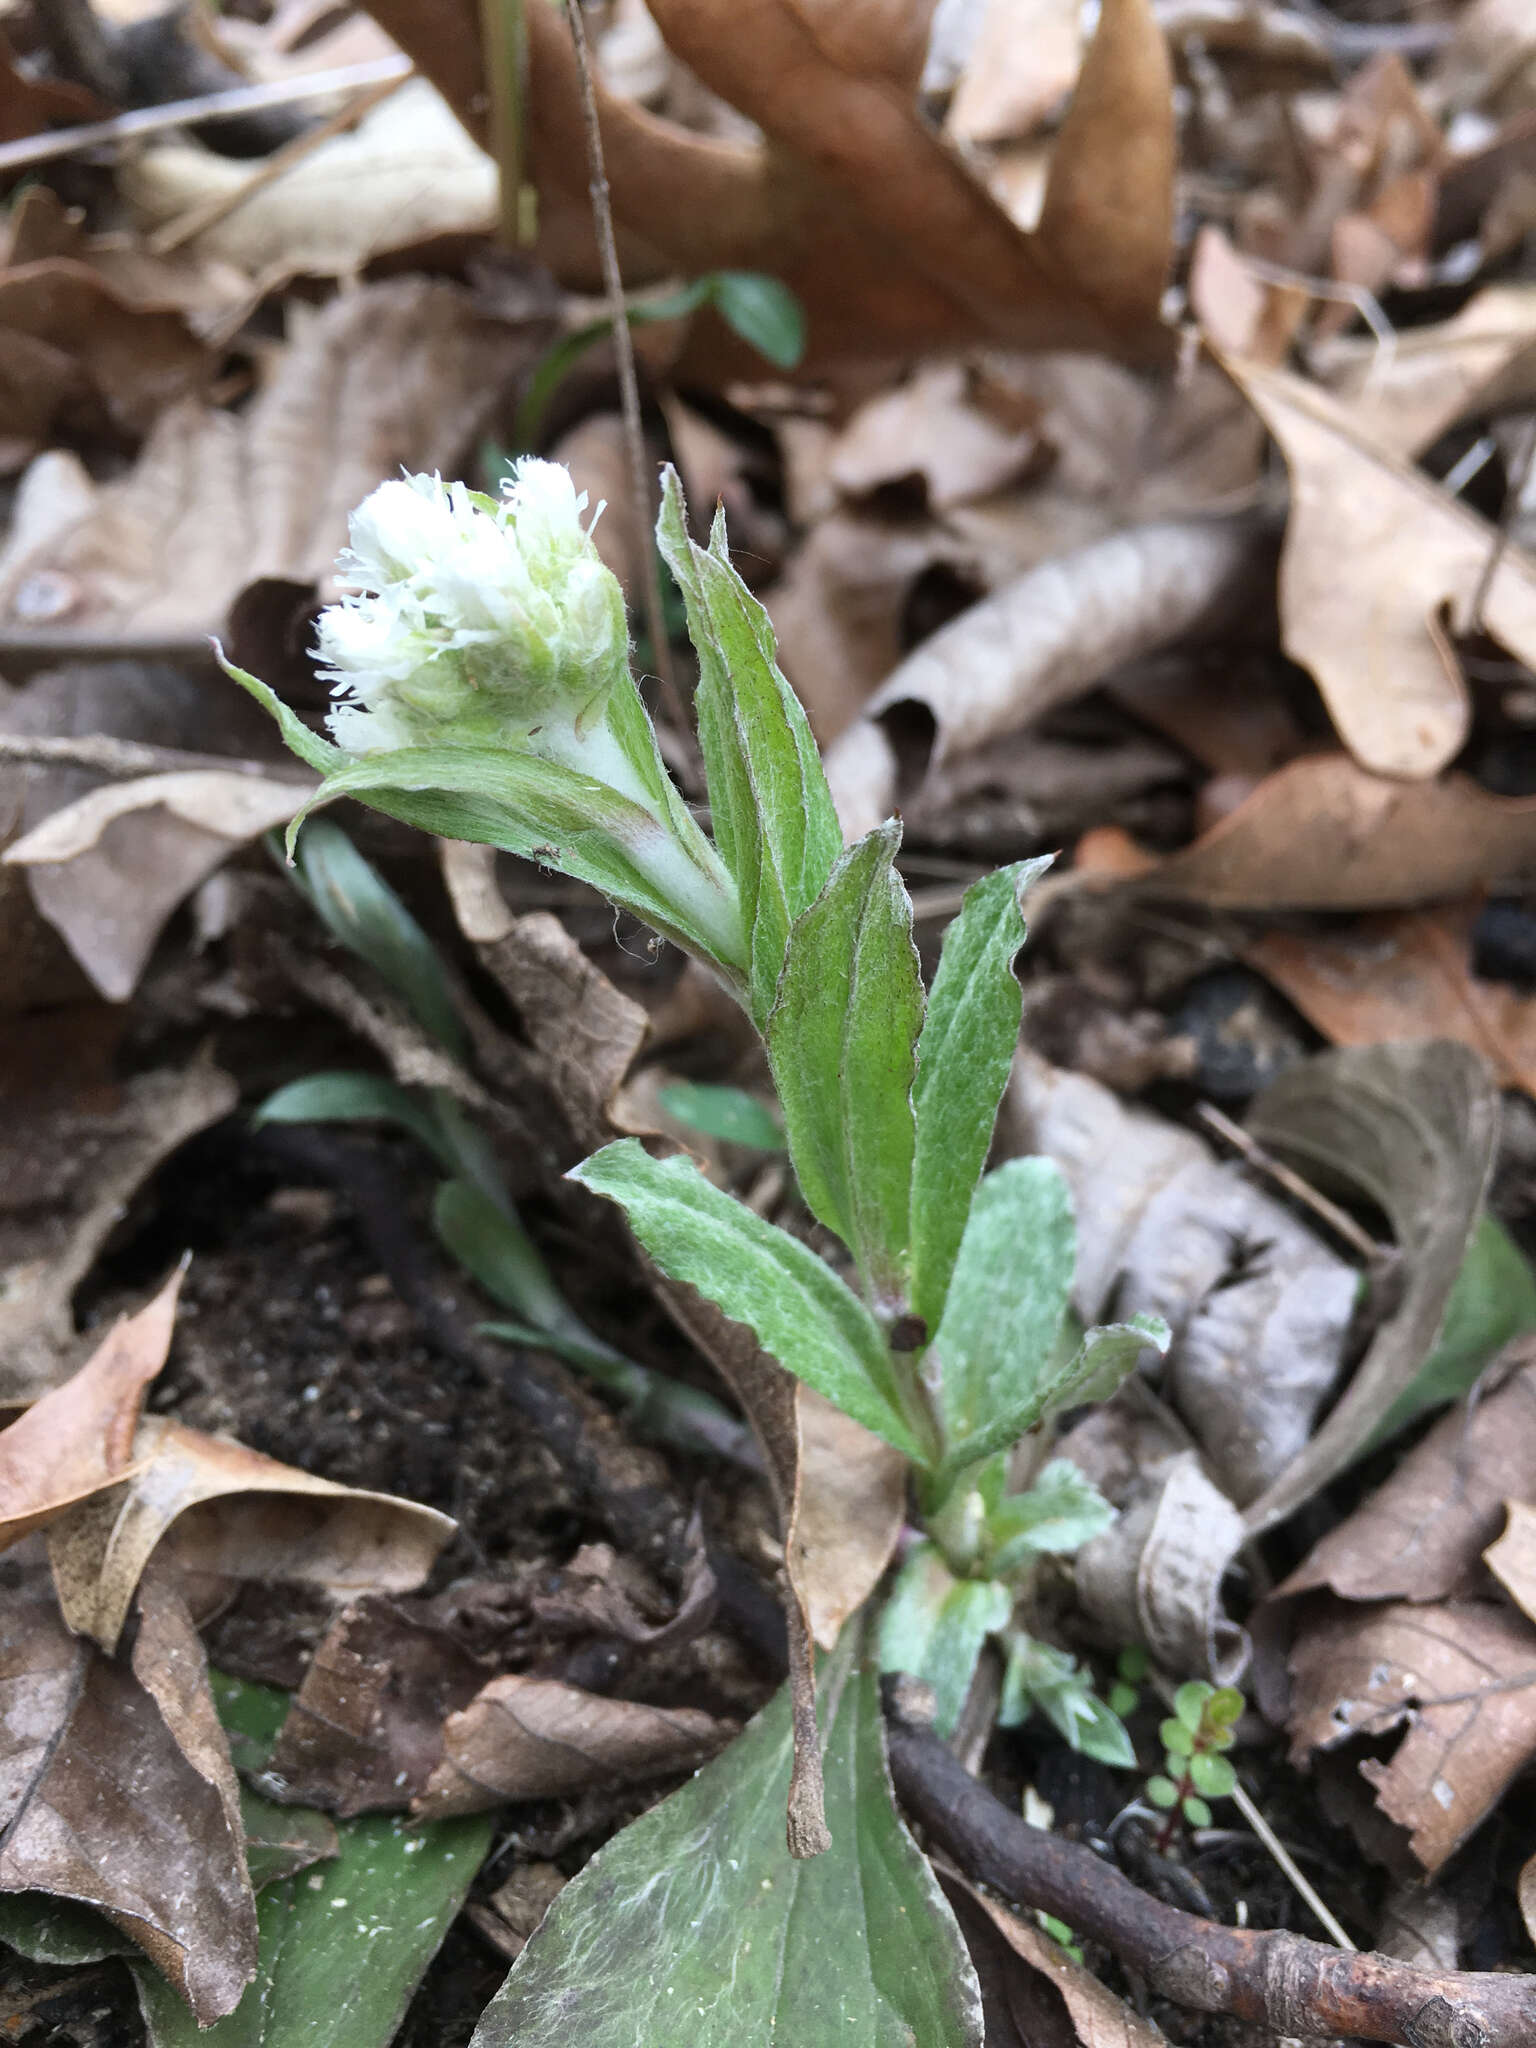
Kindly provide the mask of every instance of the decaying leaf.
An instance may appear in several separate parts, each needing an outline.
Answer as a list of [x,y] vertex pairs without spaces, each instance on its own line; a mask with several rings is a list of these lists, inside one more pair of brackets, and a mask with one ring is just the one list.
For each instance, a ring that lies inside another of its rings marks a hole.
[[1087,690],[1109,670],[1212,621],[1249,582],[1261,536],[1245,521],[1162,522],[1131,529],[1043,563],[934,633],[887,678],[858,719],[827,752],[828,777],[847,836],[863,834],[918,789],[927,770],[952,754],[977,749],[1032,722],[1050,708]]
[[1373,1830],[1372,1849],[1407,1875],[1433,1874],[1492,1809],[1508,1784],[1536,1752],[1536,1633],[1524,1617],[1486,1603],[1460,1602],[1428,1607],[1390,1604],[1367,1611],[1337,1603],[1310,1617],[1291,1654],[1294,1700],[1289,1725],[1297,1764],[1363,1738],[1374,1749],[1399,1729],[1406,1730],[1389,1759],[1367,1754],[1355,1767],[1393,1831]]
[[163,1584],[147,1590],[132,1665],[109,1658],[65,1628],[41,1574],[9,1589],[0,1616],[0,1661],[8,1704],[0,1735],[6,1833],[0,1849],[0,1891],[41,1891],[97,1907],[143,1948],[206,2025],[233,2010],[256,1965],[256,1923],[234,1775],[208,1692],[202,1647],[178,1598]]
[[[918,112],[926,11],[828,7],[823,0],[756,0],[746,13],[709,0],[660,0],[650,9],[669,46],[713,90],[759,125],[763,141],[731,144],[688,134],[599,88],[599,112],[626,277],[635,283],[670,269],[690,276],[722,265],[780,275],[808,310],[808,367],[848,354],[892,355],[987,335],[1031,346],[1105,346],[1115,354],[1159,349],[1158,306],[1170,237],[1173,136],[1167,56],[1146,0],[1113,0],[1105,8],[1058,142],[1038,231],[1024,235]],[[540,193],[538,254],[566,281],[590,288],[597,276],[585,189],[579,103],[569,38],[555,9],[541,2],[528,8],[530,167]],[[386,0],[376,15],[481,137],[487,109],[474,8],[462,0],[451,16],[418,0]]]
[[[1348,411],[1323,391],[1281,370],[1230,361],[1225,365],[1259,411],[1284,453],[1291,479],[1291,506],[1280,570],[1281,630],[1286,651],[1314,676],[1342,739],[1364,768],[1384,776],[1423,778],[1437,774],[1461,748],[1470,722],[1466,688],[1448,634],[1466,627],[1466,614],[1496,538],[1475,512],[1366,437]],[[1487,592],[1482,613],[1488,631],[1520,659],[1536,662],[1536,563],[1506,548]]]
[[1272,981],[1324,1036],[1336,1044],[1361,1045],[1409,1038],[1454,1038],[1480,1052],[1502,1083],[1536,1095],[1536,1007],[1529,995],[1506,982],[1480,980],[1472,972],[1470,940],[1479,904],[1356,919],[1347,929],[1307,933],[1278,930],[1263,933],[1243,946],[1243,958]]
[[[1506,1591],[1529,1619],[1536,1620],[1536,1508],[1525,1497],[1506,1501],[1507,1525],[1502,1535],[1483,1552],[1484,1561]],[[1531,1475],[1536,1464],[1528,1454],[1523,1464],[1518,1481],[1526,1494],[1534,1490]]]
[[1389,1217],[1402,1258],[1403,1292],[1398,1306],[1382,1325],[1335,1407],[1283,1474],[1247,1510],[1248,1527],[1255,1533],[1284,1518],[1355,1458],[1434,1349],[1449,1297],[1481,1210],[1497,1142],[1500,1100],[1484,1061],[1466,1047],[1449,1040],[1328,1051],[1280,1076],[1252,1103],[1246,1124],[1259,1142],[1297,1163],[1314,1178],[1325,1177],[1359,1189]]
[[[1447,1414],[1350,1516],[1326,1534],[1278,1590],[1283,1597],[1326,1588],[1344,1600],[1430,1602],[1467,1597],[1485,1588],[1480,1559],[1502,1552],[1493,1539],[1503,1524],[1506,1500],[1536,1491],[1536,1362],[1529,1362],[1529,1344],[1515,1346],[1501,1382]],[[1510,1532],[1530,1510],[1510,1509]]]
[[37,906],[61,934],[99,992],[109,1000],[125,1001],[137,984],[161,931],[175,909],[243,844],[293,817],[312,790],[312,782],[259,773],[209,769],[176,772],[104,785],[49,816],[0,855],[7,864],[28,868]]
[[1497,881],[1513,881],[1536,870],[1536,799],[1494,797],[1468,777],[1452,773],[1430,781],[1406,782],[1372,774],[1342,753],[1307,755],[1276,771],[1192,845],[1161,860],[1147,855],[1113,826],[1091,832],[1077,845],[1076,862],[1087,882],[1232,909],[1387,909],[1460,899]]
[[443,1730],[443,1756],[412,1808],[419,1819],[431,1820],[488,1810],[502,1804],[571,1795],[595,1784],[638,1782],[691,1771],[715,1753],[735,1732],[729,1725],[695,1709],[659,1707],[599,1696],[553,1680],[505,1674],[488,1682],[466,1708],[449,1716]]
[[56,1055],[51,1088],[19,1093],[8,1106],[0,1178],[0,1344],[0,1399],[30,1401],[58,1382],[63,1361],[75,1346],[70,1299],[138,1188],[170,1152],[235,1108],[238,1091],[230,1077],[200,1058],[179,1071],[150,1072],[118,1085],[107,1076],[76,1095],[58,1087]]
[[351,1489],[273,1460],[232,1441],[203,1434],[162,1416],[145,1416],[134,1437],[131,1475],[59,1515],[48,1525],[47,1540],[60,1606],[69,1627],[114,1648],[148,1559],[163,1542],[165,1558],[187,1575],[239,1579],[292,1580],[321,1587],[334,1597],[412,1589],[423,1581],[455,1525],[439,1512],[397,1497]]

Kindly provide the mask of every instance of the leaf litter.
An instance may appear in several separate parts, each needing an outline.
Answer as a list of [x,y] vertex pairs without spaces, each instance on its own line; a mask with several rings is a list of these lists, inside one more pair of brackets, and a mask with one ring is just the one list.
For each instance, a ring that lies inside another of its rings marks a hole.
[[[280,162],[225,153],[214,124],[56,167],[11,191],[0,258],[0,469],[13,484],[0,554],[5,930],[3,1283],[0,1632],[17,1667],[0,1938],[18,1954],[131,1959],[135,2028],[178,2048],[196,2025],[371,2048],[537,2029],[592,1940],[591,2027],[668,2040],[691,1987],[698,2036],[743,2037],[750,1923],[819,1921],[779,2029],[819,2043],[824,1960],[895,1909],[911,1954],[843,2016],[920,2041],[1177,2042],[1216,2048],[1221,2022],[1136,1988],[1107,1949],[953,1892],[962,1933],[919,1953],[935,1880],[888,1805],[861,1611],[912,1539],[904,1459],[778,1369],[695,1294],[659,1279],[562,1174],[616,1134],[705,1156],[713,1183],[814,1239],[784,1156],[701,1135],[662,1106],[700,1086],[769,1108],[771,1080],[728,1006],[589,894],[520,863],[346,819],[442,947],[461,1046],[445,1063],[354,961],[345,987],[261,842],[306,791],[210,666],[210,634],[314,718],[325,700],[308,648],[352,505],[404,466],[496,488],[540,353],[601,313],[576,73],[558,12],[529,6],[526,250],[496,235],[498,132],[477,14],[385,4],[318,25],[290,8],[220,24],[226,62],[266,80],[405,50],[420,75]],[[1071,850],[1033,900],[1020,1052],[995,1153],[1054,1157],[1078,1208],[1074,1309],[1084,1319],[1159,1313],[1173,1339],[1111,1402],[1014,1451],[1017,1485],[1049,1451],[1094,1479],[1117,1519],[1035,1580],[1022,1623],[1108,1688],[1126,1651],[1152,1655],[1128,1724],[1141,1761],[1157,1760],[1155,1687],[1197,1677],[1249,1686],[1238,1775],[1363,1945],[1397,1953],[1406,1878],[1455,1903],[1464,1960],[1527,1970],[1535,1590],[1524,1333],[1536,1318],[1530,1015],[1536,967],[1530,460],[1536,304],[1529,263],[1531,36],[1505,0],[1396,19],[1116,0],[1096,20],[1042,0],[953,8],[773,4],[727,26],[715,0],[624,1],[593,23],[619,258],[631,290],[762,270],[797,294],[809,345],[786,371],[706,308],[638,327],[650,454],[677,459],[700,514],[718,500],[819,738],[849,836],[900,810],[923,964],[982,866]],[[432,1183],[398,1129],[249,1128],[245,1113],[291,1080],[379,1064],[491,1117],[496,1170],[584,1327],[746,1412],[768,1477],[653,1443],[554,1358],[492,1351],[473,1285],[432,1265]],[[1196,1831],[1137,1862],[1136,1778],[1087,1771],[1042,1718],[1000,1728],[989,1648],[954,1739],[1013,1804],[1104,1844],[1150,1891],[1193,1883],[1220,1919],[1304,1926],[1306,1912],[1244,1831]],[[606,507],[597,533],[636,610],[650,557],[603,342],[558,384],[540,439]],[[7,140],[116,108],[101,64],[68,57],[41,5],[16,14],[0,94]],[[719,1952],[662,1912],[653,1878],[693,1809]],[[812,1835],[820,1769],[833,1847],[804,1866],[782,1857],[788,1781]],[[849,1929],[849,1838],[892,1874],[872,1923]],[[781,1594],[800,1685],[771,1703]],[[1236,1158],[1200,1112],[1213,1099],[1240,1121]],[[708,1860],[741,1827],[740,1869]]]

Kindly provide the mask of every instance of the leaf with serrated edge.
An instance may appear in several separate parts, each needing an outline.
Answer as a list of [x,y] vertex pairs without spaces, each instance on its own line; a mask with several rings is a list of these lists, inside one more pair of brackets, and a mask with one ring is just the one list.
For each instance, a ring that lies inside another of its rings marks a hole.
[[1159,1317],[1141,1312],[1124,1323],[1089,1328],[1075,1354],[1064,1364],[1055,1367],[1042,1379],[1040,1416],[1051,1415],[1068,1407],[1107,1400],[1134,1367],[1142,1352],[1150,1347],[1165,1355],[1170,1341],[1168,1325]]
[[820,1691],[831,1850],[811,1862],[791,1862],[784,1853],[780,1823],[792,1747],[787,1694],[782,1691],[725,1755],[603,1847],[563,1891],[481,2020],[470,2048],[729,2048],[772,2040],[788,2048],[898,2048],[982,2048],[980,1988],[930,1869],[896,1816],[885,1769],[876,1676],[854,1668],[858,1629],[850,1628],[826,1666]]
[[708,1182],[688,1156],[655,1161],[634,1138],[604,1146],[567,1176],[619,1205],[643,1247],[666,1278],[688,1284],[750,1330],[771,1356],[855,1419],[916,1460],[924,1453],[902,1412],[883,1338],[870,1312],[813,1251]]
[[719,523],[706,551],[687,532],[686,509],[675,472],[667,468],[657,541],[684,597],[688,626],[701,666],[695,706],[717,846],[739,892],[750,947],[753,1014],[761,1027],[774,997],[791,921],[817,897],[841,849],[842,836],[813,737],[801,706],[778,669],[768,617],[730,565]]
[[989,1568],[1001,1576],[1038,1555],[1071,1553],[1102,1532],[1114,1521],[1114,1511],[1090,1479],[1070,1459],[1050,1460],[1027,1492],[1005,1498],[987,1518],[988,1535],[994,1545]]
[[917,1131],[911,1190],[912,1307],[931,1333],[938,1326],[972,1195],[984,1168],[997,1112],[1017,1046],[1022,1012],[1022,993],[1012,966],[1027,934],[1019,899],[1051,862],[1048,856],[1013,864],[982,878],[967,891],[960,912],[946,931],[919,1041],[913,1095]]
[[911,903],[892,865],[901,832],[892,820],[843,854],[819,898],[795,922],[765,1037],[793,1163],[808,1205],[850,1247],[869,1295],[894,1314],[904,1307],[914,1136],[912,1088],[923,1001],[919,967],[911,936]]
[[1044,1413],[1051,1364],[1074,1272],[1076,1236],[1069,1190],[1057,1166],[1042,1157],[1008,1161],[981,1180],[972,1203],[930,1360],[938,1363],[948,1469],[979,1459],[1017,1437]]

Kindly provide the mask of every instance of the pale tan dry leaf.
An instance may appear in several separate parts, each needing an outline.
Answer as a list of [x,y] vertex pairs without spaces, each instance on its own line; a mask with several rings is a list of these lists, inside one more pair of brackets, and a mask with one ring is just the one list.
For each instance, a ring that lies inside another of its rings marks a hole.
[[946,115],[945,129],[962,143],[987,145],[1024,138],[1056,111],[1077,82],[1081,60],[1080,17],[1077,0],[987,0],[980,25]]
[[7,865],[27,867],[37,907],[64,939],[96,988],[110,1001],[123,1001],[133,993],[162,929],[176,908],[243,844],[293,817],[314,786],[309,782],[221,770],[195,770],[106,784],[51,815],[0,855]]
[[[1471,1403],[1458,1403],[1349,1517],[1321,1539],[1277,1591],[1277,1598],[1323,1589],[1354,1602],[1393,1600],[1423,1603],[1474,1595],[1484,1589],[1481,1558],[1502,1578],[1494,1537],[1503,1523],[1506,1499],[1536,1494],[1536,1369],[1527,1346],[1516,1347],[1509,1376]],[[1531,1511],[1510,1506],[1509,1534]],[[1520,1554],[1514,1545],[1503,1557],[1513,1561]],[[1504,1581],[1518,1603],[1525,1605],[1515,1587]]]
[[1462,774],[1409,783],[1371,774],[1343,753],[1305,756],[1280,769],[1192,845],[1161,860],[1145,854],[1123,833],[1111,827],[1085,835],[1074,856],[1086,886],[1118,887],[1230,909],[1374,910],[1444,902],[1536,871],[1536,800],[1496,797]]
[[89,1360],[68,1381],[46,1393],[0,1435],[0,1547],[8,1548],[71,1504],[121,1478],[131,1462],[133,1443],[146,1387],[163,1367],[169,1348],[184,1267],[180,1267],[148,1305],[133,1316],[120,1318]]
[[830,451],[831,482],[846,497],[855,499],[896,486],[920,483],[928,508],[935,511],[991,493],[1019,480],[1043,453],[1037,422],[1006,423],[972,401],[973,383],[963,364],[942,362],[920,366],[907,381],[871,399],[856,412]]
[[1191,259],[1188,287],[1190,304],[1204,336],[1220,351],[1269,365],[1283,362],[1311,305],[1311,294],[1302,286],[1278,283],[1258,277],[1218,227],[1207,221],[1197,235]]
[[[1314,676],[1341,738],[1364,767],[1383,775],[1423,779],[1436,773],[1460,750],[1470,721],[1465,684],[1447,632],[1460,629],[1496,539],[1492,529],[1464,504],[1369,440],[1346,408],[1320,389],[1282,371],[1230,360],[1226,365],[1281,446],[1291,478],[1291,505],[1280,570],[1282,634],[1285,650]],[[1482,613],[1488,631],[1517,657],[1536,663],[1536,562],[1506,548],[1487,593]]]
[[1521,1913],[1529,1936],[1536,1942],[1536,1856],[1532,1856],[1522,1867],[1518,1881],[1517,1894]]
[[1507,1524],[1502,1535],[1483,1552],[1484,1561],[1514,1602],[1529,1619],[1536,1620],[1536,1509],[1527,1498],[1536,1488],[1532,1475],[1536,1465],[1531,1437],[1528,1431],[1523,1444],[1527,1454],[1517,1475],[1523,1496],[1506,1501]]
[[239,1095],[234,1080],[201,1058],[184,1068],[139,1074],[120,1087],[109,1081],[74,1098],[67,1090],[8,1104],[0,1160],[0,1386],[0,1399],[33,1400],[58,1383],[62,1362],[75,1345],[70,1300],[140,1185],[181,1143],[233,1111]]
[[506,1803],[569,1796],[596,1784],[634,1783],[693,1770],[721,1748],[736,1730],[696,1709],[660,1707],[602,1697],[553,1680],[507,1675],[491,1680],[465,1709],[448,1717],[443,1730],[443,1757],[412,1809],[424,1821],[488,1810]]
[[333,1597],[413,1589],[425,1578],[455,1526],[449,1517],[405,1499],[349,1488],[272,1460],[240,1444],[187,1428],[165,1417],[141,1419],[134,1439],[131,1474],[50,1521],[47,1541],[60,1607],[70,1628],[114,1648],[145,1567],[163,1542],[165,1559],[186,1573],[238,1579],[289,1580],[318,1586]]
[[1406,1731],[1389,1759],[1368,1753],[1355,1769],[1372,1792],[1378,1813],[1399,1833],[1379,1846],[1402,1874],[1433,1875],[1496,1806],[1504,1790],[1536,1752],[1536,1633],[1524,1617],[1488,1604],[1461,1602],[1425,1607],[1391,1604],[1367,1611],[1335,1602],[1309,1614],[1290,1657],[1294,1691],[1289,1723],[1294,1761],[1299,1765],[1361,1739],[1374,1751],[1399,1728]]
[[1503,1084],[1536,1095],[1536,1001],[1508,983],[1478,980],[1472,972],[1469,940],[1480,906],[1475,902],[1435,911],[1407,912],[1357,920],[1347,929],[1304,933],[1280,930],[1265,933],[1242,946],[1242,957],[1275,985],[1332,1043],[1354,1045],[1429,1037],[1458,1039],[1486,1057]]
[[797,1389],[799,1499],[794,1521],[789,1570],[804,1592],[808,1622],[814,1640],[828,1652],[835,1647],[844,1623],[861,1607],[879,1583],[894,1553],[906,1513],[907,1463],[902,1456],[807,1387]]
[[[731,145],[688,135],[602,90],[598,103],[627,279],[725,266],[766,270],[783,278],[808,309],[808,369],[840,356],[903,353],[989,334],[1030,346],[1105,346],[1115,353],[1162,350],[1158,310],[1170,239],[1173,138],[1167,58],[1146,0],[1108,0],[1060,137],[1038,235],[1022,235],[919,113],[916,91],[929,9],[919,4],[851,7],[814,0],[754,0],[746,10],[713,0],[655,0],[651,10],[672,52],[764,132],[762,143]],[[541,197],[539,254],[565,281],[590,288],[596,277],[570,40],[556,10],[543,4],[529,8],[531,169]],[[486,105],[473,6],[382,0],[377,18],[482,135]],[[707,343],[715,368],[724,363],[718,335]]]
[[896,669],[827,754],[827,774],[846,835],[859,837],[920,786],[927,769],[951,754],[979,748],[1088,689],[1109,670],[1210,622],[1252,578],[1258,535],[1246,521],[1161,522],[1122,532],[1040,565],[936,632]]
[[[437,92],[423,79],[413,79],[368,114],[352,130],[329,139],[186,244],[186,254],[235,266],[269,289],[296,275],[355,277],[372,257],[440,235],[487,232],[497,217],[495,164],[469,138]],[[250,182],[251,165],[188,142],[156,143],[119,163],[117,181],[140,229],[149,233],[211,199],[228,197]]]
[[1437,104],[1448,112],[1476,108],[1484,112],[1520,114],[1528,110],[1536,83],[1536,26],[1523,0],[1475,0],[1455,16],[1455,34],[1438,58],[1430,82]]
[[0,1781],[4,1787],[0,1891],[44,1893],[96,1907],[142,1947],[206,2026],[234,2009],[256,1966],[256,1922],[234,1776],[208,1688],[203,1650],[184,1607],[165,1587],[148,1591],[131,1669],[69,1634],[40,1575],[6,1589],[0,1660],[7,1710],[0,1724]]

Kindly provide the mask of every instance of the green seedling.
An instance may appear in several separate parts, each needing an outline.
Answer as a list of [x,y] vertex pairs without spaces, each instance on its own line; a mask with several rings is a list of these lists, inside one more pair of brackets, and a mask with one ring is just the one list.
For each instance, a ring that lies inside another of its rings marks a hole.
[[[1017,861],[971,887],[924,987],[893,818],[846,847],[810,727],[777,665],[769,619],[733,569],[719,516],[706,546],[692,539],[677,478],[666,473],[657,540],[682,596],[700,671],[695,701],[710,820],[708,835],[669,778],[630,669],[622,592],[597,555],[568,473],[528,459],[498,500],[423,476],[382,484],[353,517],[348,596],[320,616],[318,653],[338,698],[321,739],[256,678],[230,668],[321,780],[288,839],[301,845],[305,816],[346,795],[433,833],[490,844],[590,884],[705,965],[759,1032],[778,1097],[786,1149],[807,1211],[841,1247],[830,1259],[707,1180],[689,1156],[655,1157],[633,1138],[603,1146],[570,1177],[620,1208],[655,1266],[749,1329],[765,1352],[910,1460],[921,1524],[881,1632],[886,1662],[938,1672],[953,1699],[975,1664],[971,1646],[996,1636],[1008,1658],[1004,1713],[1044,1710],[1074,1741],[1124,1753],[1124,1733],[1067,1656],[1023,1632],[1030,1572],[1102,1526],[1110,1511],[1069,1468],[1046,1466],[1032,1487],[1010,1491],[1004,1458],[1025,1435],[1042,1444],[1055,1416],[1108,1395],[1168,1330],[1152,1317],[1063,1337],[1076,1252],[1067,1182],[1050,1160],[1017,1157],[987,1170],[993,1128],[1020,1032],[1024,896],[1047,862]],[[920,1909],[944,1935],[915,1948],[911,1901],[895,1911],[872,1862],[889,1807],[870,1689],[839,1662],[833,1692],[849,1706],[827,1738],[831,1887],[877,1902],[817,1993],[866,2037],[974,2044],[978,2006],[963,1984],[958,1935],[936,1888]],[[579,1877],[514,1969],[505,2009],[532,2025],[521,1987],[551,1984],[550,1957],[589,1938],[586,1903],[613,1845]],[[636,1999],[660,1998],[687,1938],[648,1900],[648,1931],[628,1963]],[[685,1800],[690,1844],[729,1841],[731,1770],[723,1759]],[[711,1879],[710,1911],[779,1885],[757,1833],[750,1853],[723,1860]],[[747,1992],[731,2016],[737,2038],[765,2038],[788,1988],[780,1975]],[[677,2038],[618,1999],[589,2044]],[[796,1851],[828,1853],[825,1829],[801,1828]]]
[[1237,1784],[1235,1770],[1225,1753],[1234,1743],[1236,1725],[1245,1707],[1241,1693],[1232,1687],[1217,1688],[1205,1681],[1192,1681],[1180,1687],[1174,1699],[1174,1714],[1162,1722],[1159,1734],[1165,1748],[1165,1771],[1148,1779],[1145,1792],[1150,1803],[1166,1813],[1155,1843],[1161,1854],[1172,1846],[1180,1816],[1192,1827],[1209,1827],[1213,1820],[1209,1800],[1231,1797]]

